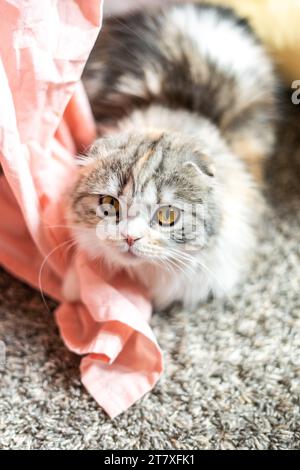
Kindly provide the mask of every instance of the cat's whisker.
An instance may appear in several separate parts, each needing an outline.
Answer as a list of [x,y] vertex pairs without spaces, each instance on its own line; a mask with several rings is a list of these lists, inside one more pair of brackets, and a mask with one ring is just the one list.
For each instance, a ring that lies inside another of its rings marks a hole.
[[[204,262],[185,253],[185,254],[181,252],[178,252],[178,250],[173,249],[173,252],[175,252],[177,256],[181,257],[188,262],[189,260],[192,264],[186,265],[187,269],[191,269],[194,274],[197,268],[197,265],[204,269],[207,273],[208,272],[217,283],[225,296],[232,304],[233,305],[235,305],[235,303],[231,296],[228,293],[225,288],[223,284],[215,273],[214,273],[206,266]],[[193,269],[192,263],[196,265]]]
[[[114,125],[116,132],[95,141],[83,168],[79,169],[78,180],[69,196],[72,200],[68,229],[72,231],[79,247],[86,251],[90,260],[103,257],[110,273],[127,269],[149,288],[154,303],[165,305],[172,300],[181,300],[187,305],[202,301],[212,294],[228,299],[234,304],[229,294],[242,276],[255,245],[255,229],[260,219],[260,193],[254,181],[259,180],[264,156],[271,152],[275,138],[275,130],[271,116],[275,115],[277,79],[268,56],[249,29],[244,27],[234,15],[223,15],[218,6],[210,7],[178,5],[108,19],[104,36],[94,50],[86,69],[86,83],[91,92],[96,119],[105,127],[106,117]],[[112,207],[121,209],[119,195],[127,197],[128,211],[134,209],[126,221],[122,210],[117,210],[120,235],[126,232],[130,246],[142,233],[143,240],[131,249],[136,256],[125,255],[128,249],[124,242],[112,240],[118,230],[112,224]],[[104,199],[112,206],[103,212],[100,232],[95,213],[95,203],[100,208]],[[184,227],[177,229],[177,211],[187,213]],[[196,230],[193,253],[183,249],[193,246],[188,240],[194,225]],[[225,55],[220,52],[224,43],[238,45],[234,53],[229,47]],[[184,229],[185,247],[177,237],[180,229]],[[151,224],[144,214],[151,208]],[[237,115],[246,117],[236,126]],[[170,239],[166,226],[175,232]],[[201,216],[194,206],[201,203]],[[165,280],[165,289],[160,289],[161,279]],[[153,212],[151,205],[158,205],[160,209]],[[178,37],[183,38],[178,52]],[[84,225],[72,227],[72,222]],[[95,231],[84,227],[95,226]],[[142,203],[143,209],[135,210]],[[209,243],[203,243],[203,235]]]
[[[183,274],[189,279],[191,279],[192,274],[194,274],[194,272],[190,270],[190,266],[189,266],[182,260],[178,258],[174,257],[173,258],[169,256],[169,257],[166,258],[167,263],[173,264],[177,269],[177,270]],[[176,264],[176,261],[181,264]]]
[[171,275],[172,273],[172,276],[175,272],[174,268],[173,267],[173,266],[168,265],[167,260],[162,258],[158,260],[157,259],[157,264],[158,264],[162,265],[162,267],[168,270]]
[[52,249],[44,258],[39,271],[38,278],[38,284],[41,295],[43,302],[46,307],[48,311],[50,311],[48,306],[46,302],[42,287],[42,273],[45,266],[49,259],[55,252],[63,247],[67,247],[67,252],[74,246],[76,249],[76,241],[72,239],[70,239],[60,244]]

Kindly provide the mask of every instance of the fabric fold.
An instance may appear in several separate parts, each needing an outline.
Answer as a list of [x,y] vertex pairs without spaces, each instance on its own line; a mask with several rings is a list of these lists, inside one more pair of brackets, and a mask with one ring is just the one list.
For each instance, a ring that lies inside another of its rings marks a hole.
[[[83,385],[112,418],[125,410],[154,386],[163,370],[161,351],[148,323],[151,315],[151,306],[142,288],[135,285],[122,273],[108,282],[99,264],[91,263],[84,254],[73,251],[71,235],[65,220],[63,199],[65,191],[76,175],[74,151],[81,152],[91,144],[96,135],[96,128],[80,78],[85,63],[100,29],[102,17],[102,0],[67,0],[55,2],[48,0],[11,1],[0,0],[0,28],[2,32],[0,47],[0,157],[4,175],[0,175],[0,262],[8,271],[62,303],[56,310],[55,316],[63,341],[70,350],[84,356],[80,366]],[[75,303],[63,302],[62,283],[69,268],[76,270],[80,286],[80,299]]]

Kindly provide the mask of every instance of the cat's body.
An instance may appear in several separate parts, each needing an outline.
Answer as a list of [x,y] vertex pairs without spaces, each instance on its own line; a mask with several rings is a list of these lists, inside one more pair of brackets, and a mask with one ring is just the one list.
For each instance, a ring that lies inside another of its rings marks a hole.
[[[188,4],[134,14],[109,20],[101,33],[85,75],[85,81],[97,119],[101,125],[114,128],[113,136],[96,141],[83,163],[78,180],[70,195],[68,210],[68,220],[78,244],[93,258],[99,258],[109,267],[108,273],[123,269],[145,286],[155,306],[162,309],[178,299],[191,308],[211,295],[229,295],[247,268],[255,246],[255,227],[259,219],[261,202],[257,182],[261,179],[262,161],[272,150],[274,139],[275,94],[277,83],[271,64],[265,52],[245,23],[235,17],[231,11],[221,8]],[[74,283],[67,282],[64,290],[67,297],[74,298]],[[116,212],[102,212],[107,202]]]

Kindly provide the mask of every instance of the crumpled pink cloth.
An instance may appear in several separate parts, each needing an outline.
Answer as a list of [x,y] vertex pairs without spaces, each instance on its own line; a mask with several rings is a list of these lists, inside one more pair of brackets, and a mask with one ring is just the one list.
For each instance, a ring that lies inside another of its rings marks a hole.
[[[121,274],[108,285],[99,264],[92,264],[83,253],[72,251],[69,231],[65,225],[62,200],[67,185],[72,183],[75,175],[74,154],[77,150],[87,147],[95,137],[95,127],[84,91],[79,81],[85,63],[100,29],[102,16],[102,0],[0,0],[0,157],[4,174],[0,178],[0,262],[7,270],[56,299],[62,301],[55,314],[61,336],[69,349],[84,356],[81,362],[82,382],[91,394],[110,416],[114,417],[125,410],[154,386],[162,371],[162,354],[148,323],[151,313],[151,306],[143,291]],[[75,304],[63,302],[61,291],[62,280],[70,264],[76,270],[80,280],[81,301]]]

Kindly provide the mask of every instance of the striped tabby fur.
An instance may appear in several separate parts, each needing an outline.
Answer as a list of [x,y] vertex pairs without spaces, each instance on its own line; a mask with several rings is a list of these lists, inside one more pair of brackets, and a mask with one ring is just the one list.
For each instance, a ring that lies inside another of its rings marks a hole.
[[[278,84],[270,59],[246,22],[235,16],[231,10],[204,4],[187,4],[136,12],[123,17],[107,19],[83,76],[100,129],[112,129],[110,135],[98,139],[81,163],[79,177],[68,198],[68,220],[78,243],[91,257],[102,259],[110,276],[123,269],[138,282],[144,285],[155,306],[162,309],[177,300],[192,308],[210,295],[227,296],[234,289],[248,265],[255,246],[255,229],[262,206],[258,184],[261,180],[263,160],[272,152],[275,139],[276,95]],[[98,212],[100,194],[108,194],[125,203],[123,215],[113,223]],[[167,229],[153,223],[153,210],[158,205],[169,205],[179,209],[182,221]],[[71,276],[66,281],[65,296],[76,299],[76,280]],[[136,241],[130,246],[126,242],[128,236]]]

